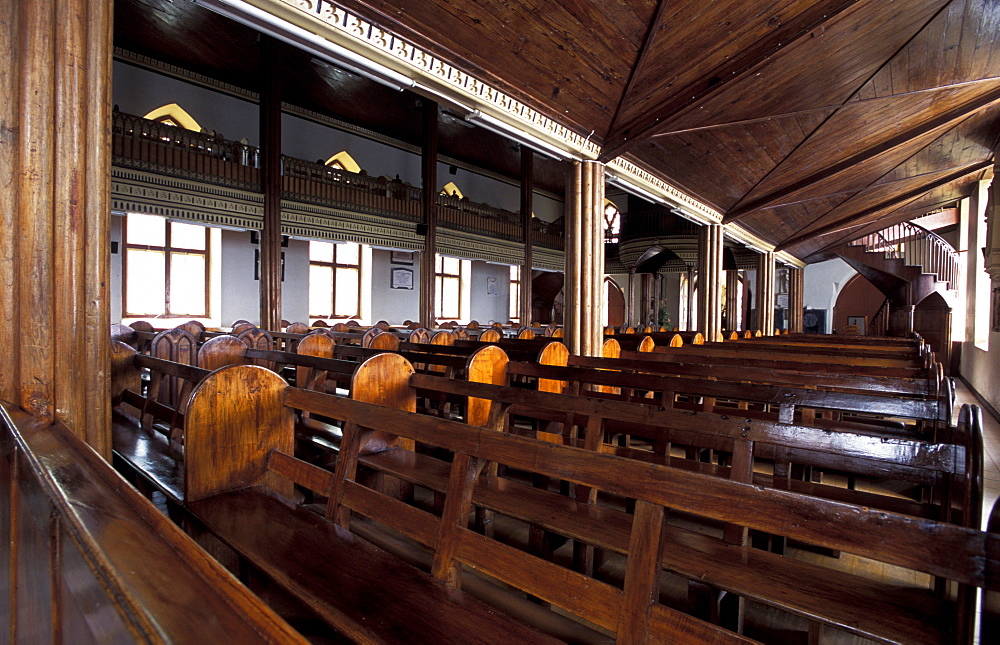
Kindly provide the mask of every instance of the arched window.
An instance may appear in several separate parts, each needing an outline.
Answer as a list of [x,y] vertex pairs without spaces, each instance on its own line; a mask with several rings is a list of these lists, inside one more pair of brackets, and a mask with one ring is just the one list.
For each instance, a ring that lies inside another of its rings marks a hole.
[[464,198],[462,191],[458,188],[454,182],[448,182],[442,189],[440,194],[450,196],[456,197],[460,199]]
[[336,168],[354,173],[361,173],[361,168],[347,151],[340,151],[326,160],[325,165],[329,167]]
[[619,242],[620,230],[620,212],[617,206],[610,199],[605,199],[604,218],[605,243],[615,243]]
[[179,127],[197,132],[201,132],[202,128],[194,118],[186,111],[176,103],[171,103],[151,111],[143,117],[149,120],[154,121],[175,127]]

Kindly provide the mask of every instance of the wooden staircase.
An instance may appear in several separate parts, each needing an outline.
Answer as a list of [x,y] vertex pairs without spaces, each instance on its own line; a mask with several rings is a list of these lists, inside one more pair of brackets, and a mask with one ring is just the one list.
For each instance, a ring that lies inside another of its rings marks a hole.
[[898,307],[916,305],[932,293],[956,289],[959,272],[959,262],[957,253],[946,241],[932,232],[910,223],[902,223],[856,240],[840,248],[837,253],[846,262],[867,279]]

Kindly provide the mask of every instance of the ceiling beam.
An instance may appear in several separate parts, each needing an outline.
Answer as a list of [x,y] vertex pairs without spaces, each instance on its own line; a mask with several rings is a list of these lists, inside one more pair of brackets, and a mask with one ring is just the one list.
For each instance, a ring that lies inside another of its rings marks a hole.
[[727,224],[735,222],[755,211],[769,207],[773,204],[814,184],[916,139],[942,129],[947,130],[976,112],[1000,99],[1000,86],[990,90],[961,105],[952,108],[872,146],[859,151],[830,166],[743,205],[739,204],[723,218],[723,223]]
[[876,205],[830,223],[811,231],[806,231],[778,243],[775,248],[775,252],[784,250],[808,239],[836,232],[848,226],[852,222],[911,201],[933,190],[974,173],[979,172],[992,165],[992,161],[986,160],[962,168],[928,184],[912,189]]
[[663,20],[663,15],[669,0],[659,0],[654,17],[650,23],[635,63],[631,68],[629,78],[625,88],[620,98],[608,130],[609,134],[617,129],[623,108],[631,95],[637,78],[644,69],[652,42],[659,31]]
[[[691,105],[717,93],[772,56],[783,47],[802,38],[829,21],[854,4],[858,0],[830,0],[813,9],[801,18],[801,22],[767,32],[767,36],[738,52],[724,63],[708,72],[706,78],[690,82],[685,86],[672,90],[665,99],[651,109],[644,111],[641,117],[628,123],[615,122],[608,132],[599,160],[605,162],[619,156],[637,144],[649,139],[653,131],[665,121]],[[632,92],[628,91],[623,94],[620,105],[624,105],[633,100]],[[651,31],[644,46],[644,54],[656,33]],[[665,1],[658,10],[662,10]]]
[[[829,250],[840,246],[854,239],[858,239],[874,232],[914,218],[916,214],[932,210],[937,206],[943,205],[954,201],[954,199],[947,199],[930,204],[926,204],[912,210],[894,210],[881,216],[870,222],[859,225],[860,229],[856,226],[846,227],[854,230],[850,233],[840,236],[833,242],[827,244],[806,257],[814,257]],[[883,222],[889,220],[888,224]]]
[[781,113],[760,117],[674,130],[662,131],[652,135],[648,138],[658,138],[728,127],[750,125],[777,119],[797,117],[812,114],[836,111],[898,98],[911,96],[943,90],[954,89],[1000,81],[1000,75],[976,80],[937,86],[923,89],[886,95],[868,99],[862,99],[788,112]]

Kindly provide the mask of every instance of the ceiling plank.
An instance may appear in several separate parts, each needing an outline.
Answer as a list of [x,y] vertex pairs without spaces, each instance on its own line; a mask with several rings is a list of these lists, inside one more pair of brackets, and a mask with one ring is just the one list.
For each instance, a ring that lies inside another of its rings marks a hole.
[[881,203],[827,224],[817,229],[805,232],[777,243],[775,250],[781,251],[814,237],[830,234],[849,226],[855,221],[911,201],[938,188],[974,173],[979,172],[992,165],[992,161],[986,160],[950,173],[928,184],[923,185],[894,197]]
[[1000,76],[993,76],[985,78],[950,84],[870,98],[853,100],[846,103],[840,103],[753,118],[679,129],[671,129],[652,134],[650,138],[658,138],[714,129],[753,124],[781,118],[821,113],[830,113],[840,110],[864,106],[870,104],[890,101],[894,99],[947,89],[954,89],[1000,81]]
[[659,0],[655,14],[648,28],[644,38],[635,63],[632,68],[625,88],[620,98],[608,129],[610,133],[615,131],[621,118],[623,107],[630,98],[634,90],[639,75],[645,69],[653,40],[660,30],[662,25],[665,10],[668,0]]
[[[716,95],[742,75],[762,64],[781,49],[813,32],[848,8],[856,4],[857,0],[829,0],[800,8],[789,22],[782,23],[777,13],[767,20],[761,19],[749,25],[754,29],[751,42],[734,41],[734,47],[723,55],[718,65],[677,87],[671,87],[669,92],[658,92],[658,102],[630,121],[619,121],[606,135],[600,161],[609,161],[645,139],[667,119],[688,107],[703,101],[710,95]],[[622,105],[637,100],[634,84],[632,91],[622,96]],[[795,7],[787,5],[786,10],[794,11]]]
[[871,146],[864,148],[829,166],[821,169],[756,199],[735,207],[724,218],[723,223],[733,223],[759,209],[767,207],[820,181],[866,161],[934,131],[955,125],[957,121],[963,120],[1000,99],[1000,87],[996,87],[975,97],[970,100],[940,113]]

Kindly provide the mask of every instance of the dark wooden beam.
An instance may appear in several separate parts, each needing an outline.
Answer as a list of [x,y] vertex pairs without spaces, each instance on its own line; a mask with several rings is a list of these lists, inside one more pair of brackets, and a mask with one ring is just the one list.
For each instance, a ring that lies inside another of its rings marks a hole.
[[628,82],[620,98],[613,117],[608,129],[609,134],[617,131],[623,108],[631,98],[637,78],[646,66],[647,59],[652,43],[660,29],[663,19],[663,13],[668,3],[667,0],[659,0],[654,17],[650,22],[635,62],[630,71]]
[[534,154],[532,149],[526,146],[521,146],[520,208],[524,243],[524,259],[521,267],[520,280],[519,318],[521,325],[530,325],[532,321],[532,289],[533,243],[532,238],[533,224],[532,220],[534,175]]
[[[806,13],[798,23],[779,27],[770,31],[750,47],[745,48],[711,71],[706,78],[675,89],[665,95],[665,99],[655,108],[645,111],[641,119],[628,123],[615,122],[607,134],[599,161],[606,162],[622,154],[639,143],[648,139],[656,128],[686,108],[718,93],[747,72],[765,61],[781,48],[792,42],[804,37],[854,4],[857,0],[838,0],[820,4]],[[627,90],[622,98],[621,106],[635,98]],[[651,31],[644,46],[644,53],[648,49],[649,41],[657,34]]]
[[280,280],[281,224],[281,97],[280,46],[272,37],[262,34],[260,42],[260,71],[262,82],[260,97],[259,130],[261,145],[261,175],[263,187],[263,222],[260,240],[260,324],[262,328],[276,330],[281,328],[281,284]]
[[749,119],[744,119],[675,130],[665,130],[652,135],[648,138],[658,138],[722,128],[750,125],[782,118],[789,118],[827,112],[831,113],[841,109],[848,109],[910,96],[918,95],[941,90],[956,89],[1000,81],[1000,75],[964,82],[943,85],[911,91],[891,94],[868,99],[853,100],[843,103],[832,104],[801,110],[780,113]]
[[1000,86],[990,91],[986,92],[963,104],[951,108],[885,140],[861,150],[830,166],[817,171],[801,179],[761,197],[744,204],[739,204],[725,216],[723,222],[727,224],[735,222],[757,210],[770,207],[777,202],[814,184],[918,138],[938,130],[949,129],[959,122],[1000,99]]
[[421,160],[422,176],[422,226],[424,233],[424,243],[421,255],[419,283],[419,320],[421,325],[427,328],[435,328],[435,301],[436,242],[437,202],[438,191],[437,184],[438,132],[439,109],[436,102],[423,98],[423,143]]
[[775,250],[781,251],[808,239],[834,232],[852,222],[910,201],[935,189],[990,166],[993,162],[986,160],[962,168],[928,184],[912,189],[883,202],[825,225],[812,231],[806,231],[778,243]]

